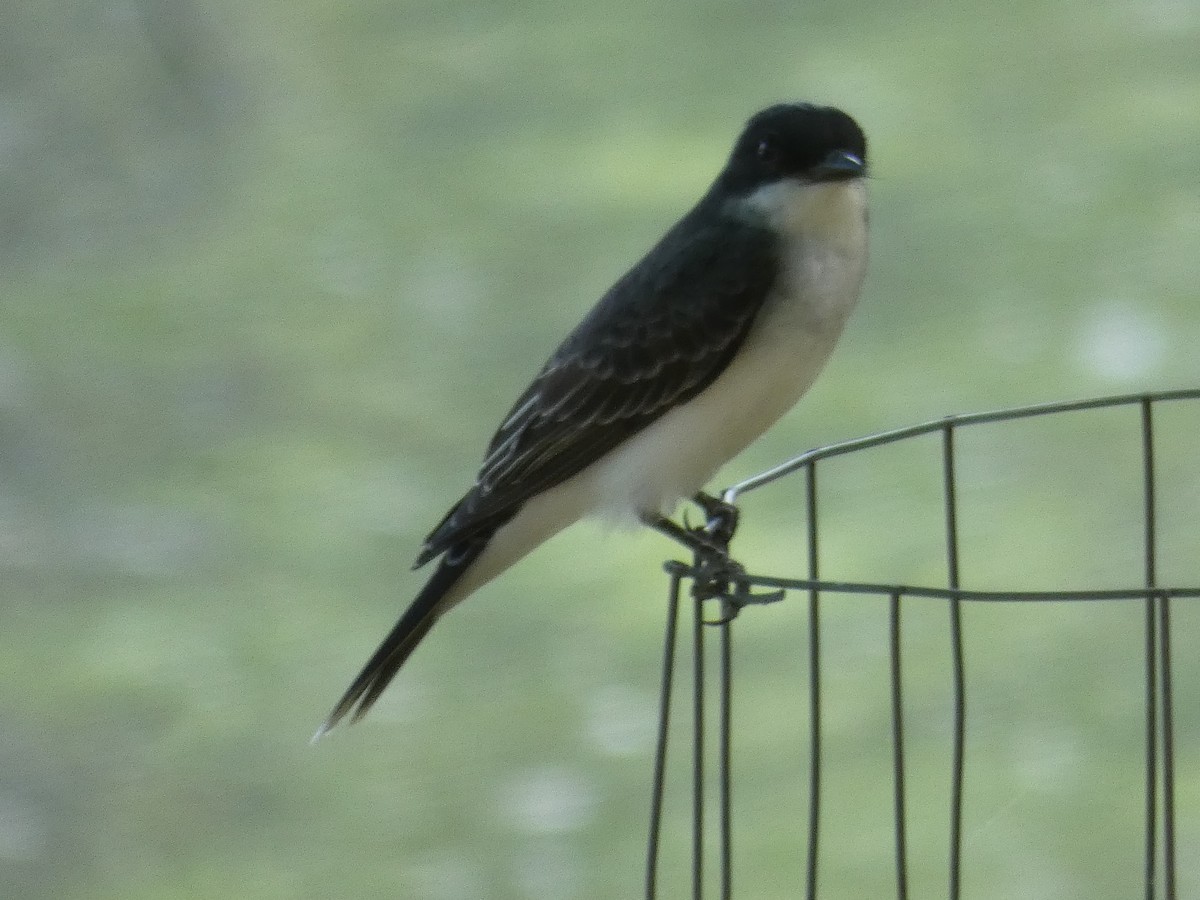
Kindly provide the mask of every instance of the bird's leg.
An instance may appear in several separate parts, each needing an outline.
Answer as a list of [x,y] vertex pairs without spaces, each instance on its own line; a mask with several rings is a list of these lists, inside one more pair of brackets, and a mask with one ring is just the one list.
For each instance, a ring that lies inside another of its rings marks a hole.
[[728,556],[726,532],[705,526],[689,527],[683,526],[665,517],[646,514],[641,518],[644,523],[681,544],[694,554],[692,594],[699,600],[720,599],[723,613],[715,624],[732,620],[741,604],[731,602],[734,592],[743,596],[749,592],[744,583],[745,568]]
[[700,557],[704,558],[714,556],[728,558],[727,551],[704,527],[686,528],[661,515],[644,514],[641,519],[644,524],[679,543]]
[[739,521],[739,510],[732,504],[703,492],[699,492],[691,500],[702,509],[707,519],[704,530],[722,544],[727,547],[735,532]]
[[728,546],[737,529],[740,512],[734,504],[700,491],[691,499],[706,515],[706,524],[692,531],[704,535],[724,551],[718,556],[709,555],[697,558],[697,572],[693,594],[704,599],[718,599],[721,604],[721,615],[715,620],[706,624],[721,625],[732,621],[744,606],[768,604],[782,600],[786,594],[783,590],[765,591],[753,591],[746,579],[746,569],[728,555]]
[[713,625],[727,624],[745,605],[770,603],[783,599],[784,591],[754,593],[746,580],[746,568],[730,557],[728,547],[738,522],[737,507],[702,492],[692,499],[706,513],[706,525],[694,527],[682,526],[665,517],[648,514],[642,516],[643,523],[678,542],[695,554],[692,594],[699,600],[717,599],[722,604],[719,619],[706,623]]

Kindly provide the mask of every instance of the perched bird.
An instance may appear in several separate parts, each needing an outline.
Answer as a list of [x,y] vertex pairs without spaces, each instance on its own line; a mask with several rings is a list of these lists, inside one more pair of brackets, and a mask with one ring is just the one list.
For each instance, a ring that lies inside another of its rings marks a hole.
[[698,493],[718,468],[762,434],[803,396],[828,357],[859,294],[867,263],[866,139],[857,122],[839,109],[798,103],[771,106],[750,118],[713,185],[644,258],[615,283],[556,350],[503,420],[489,445],[475,482],[428,536],[414,567],[438,560],[432,576],[331,712],[317,738],[349,714],[354,722],[364,715],[441,615],[555,534],[587,514],[629,516],[689,544],[701,539],[668,519],[680,500],[694,496],[701,503],[712,500]]

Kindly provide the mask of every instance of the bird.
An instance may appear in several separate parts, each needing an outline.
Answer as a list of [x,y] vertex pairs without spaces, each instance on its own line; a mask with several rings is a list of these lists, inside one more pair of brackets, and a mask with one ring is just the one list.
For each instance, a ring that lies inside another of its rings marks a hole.
[[314,741],[345,719],[360,720],[442,615],[557,533],[589,515],[639,522],[692,546],[704,538],[669,518],[681,502],[692,498],[708,511],[721,504],[701,491],[719,468],[761,435],[802,397],[826,362],[860,293],[868,262],[867,139],[855,118],[835,107],[788,101],[764,108],[748,119],[711,186],[643,258],[618,279],[560,344],[500,422],[473,483],[426,538],[413,568],[437,561],[430,577],[314,735]]

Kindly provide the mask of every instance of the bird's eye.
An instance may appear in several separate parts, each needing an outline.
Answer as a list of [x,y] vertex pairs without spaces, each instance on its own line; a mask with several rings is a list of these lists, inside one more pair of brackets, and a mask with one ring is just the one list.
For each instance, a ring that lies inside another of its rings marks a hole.
[[773,166],[779,162],[781,155],[777,138],[773,135],[761,137],[756,146],[755,152],[758,159],[768,165]]

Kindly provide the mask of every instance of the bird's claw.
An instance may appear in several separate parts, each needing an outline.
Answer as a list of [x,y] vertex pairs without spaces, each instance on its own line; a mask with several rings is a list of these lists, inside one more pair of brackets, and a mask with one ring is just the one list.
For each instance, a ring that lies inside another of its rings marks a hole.
[[707,518],[703,530],[718,542],[727,546],[732,539],[737,528],[740,513],[736,506],[723,500],[704,493],[698,493],[693,499],[694,503],[701,508]]
[[780,601],[785,598],[785,591],[779,590],[764,592],[754,592],[747,578],[745,567],[726,555],[701,558],[694,573],[693,596],[700,600],[719,600],[722,611],[717,619],[706,621],[708,625],[724,625],[732,621],[746,605],[763,605]]
[[779,590],[759,593],[752,590],[745,568],[730,556],[729,545],[738,524],[739,511],[731,504],[701,492],[692,499],[706,515],[704,525],[692,526],[685,509],[680,527],[667,520],[655,520],[651,524],[691,549],[694,555],[694,563],[688,573],[692,579],[692,596],[698,600],[719,600],[722,614],[716,619],[705,624],[722,625],[731,622],[745,606],[772,603],[783,599],[786,592]]
[[719,594],[713,598],[721,601],[721,614],[717,619],[704,621],[706,625],[719,626],[728,624],[734,620],[744,607],[751,605],[764,605],[782,601],[787,593],[782,589],[760,593],[752,592],[747,585],[743,583],[736,592]]

